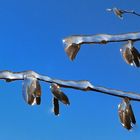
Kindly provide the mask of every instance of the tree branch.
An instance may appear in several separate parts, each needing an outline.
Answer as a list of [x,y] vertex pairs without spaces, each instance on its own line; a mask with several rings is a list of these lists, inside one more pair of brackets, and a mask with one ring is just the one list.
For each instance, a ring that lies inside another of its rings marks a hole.
[[74,60],[78,52],[79,51],[82,44],[105,44],[113,42],[124,42],[130,40],[134,42],[136,41],[140,41],[140,32],[131,32],[133,33],[119,34],[114,35],[108,34],[104,34],[88,35],[75,35],[67,37],[63,39],[63,43],[65,44],[65,51],[70,59],[73,60]]
[[126,13],[133,14],[137,16],[140,16],[140,14],[136,12],[133,10],[129,11],[131,10],[120,10],[125,14]]
[[47,76],[41,75],[33,71],[14,72],[8,71],[0,71],[0,79],[6,80],[7,82],[11,82],[17,80],[25,80],[23,79],[31,76],[37,79],[38,80],[50,83],[55,83],[59,85],[60,87],[69,88],[80,90],[87,91],[93,91],[103,93],[110,95],[119,97],[124,98],[129,98],[130,100],[139,101],[140,101],[140,94],[138,94],[131,92],[125,92],[120,90],[110,89],[104,87],[96,86],[92,85],[89,81],[82,80],[80,81],[64,80],[54,79]]
[[140,16],[140,14],[136,12],[133,10],[123,10],[115,7],[113,8],[109,9],[111,8],[106,9],[107,11],[112,12],[118,17],[121,19],[123,19],[123,14],[132,14],[138,16]]

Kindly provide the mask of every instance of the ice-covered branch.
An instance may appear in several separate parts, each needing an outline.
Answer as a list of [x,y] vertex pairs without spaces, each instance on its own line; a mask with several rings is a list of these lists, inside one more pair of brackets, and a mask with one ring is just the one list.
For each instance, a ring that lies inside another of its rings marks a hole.
[[[37,81],[42,81],[50,83],[54,83],[61,87],[66,88],[71,88],[79,90],[88,91],[92,91],[104,93],[110,95],[124,98],[126,97],[130,99],[131,100],[140,101],[140,94],[138,94],[131,92],[125,92],[120,90],[110,89],[104,87],[96,86],[92,85],[89,81],[84,80],[78,81],[66,80],[62,80],[54,79],[44,75],[41,75],[33,71],[14,72],[8,71],[0,71],[0,79],[6,80],[7,82],[11,82],[17,80],[23,80],[23,81],[28,79],[28,81],[34,81],[39,80]],[[35,87],[36,85],[37,84],[32,84],[32,89],[34,85]]]
[[78,52],[79,51],[82,44],[105,44],[113,42],[123,42],[128,41],[130,40],[134,42],[136,41],[140,41],[140,32],[131,32],[133,33],[119,34],[112,35],[110,34],[103,34],[87,35],[75,35],[67,37],[63,39],[63,43],[65,44],[65,51],[70,59],[73,60],[74,60]]
[[123,19],[123,14],[132,14],[138,16],[140,16],[140,14],[136,12],[133,10],[125,10],[119,9],[115,7],[113,8],[109,9],[111,8],[106,9],[107,11],[112,12],[118,17],[121,19]]
[[103,87],[96,86],[92,85],[89,81],[78,81],[62,80],[54,79],[44,75],[41,75],[33,71],[14,72],[8,71],[0,71],[0,79],[2,79],[6,81],[7,82],[11,82],[17,80],[23,80],[23,89],[22,91],[24,99],[28,105],[40,105],[41,101],[41,87],[39,81],[43,81],[46,82],[51,83],[51,84],[50,88],[53,96],[53,111],[55,115],[59,115],[59,102],[61,102],[66,105],[68,105],[71,103],[70,102],[66,94],[62,91],[61,92],[61,87],[66,88],[71,88],[79,90],[88,91],[93,91],[103,93],[114,96],[121,97],[123,100],[123,102],[119,104],[118,109],[118,111],[120,119],[121,124],[127,129],[129,130],[132,129],[133,125],[136,124],[136,120],[130,103],[131,100],[138,101],[140,101],[140,94],[138,94],[131,92],[125,92],[120,90],[110,89]]

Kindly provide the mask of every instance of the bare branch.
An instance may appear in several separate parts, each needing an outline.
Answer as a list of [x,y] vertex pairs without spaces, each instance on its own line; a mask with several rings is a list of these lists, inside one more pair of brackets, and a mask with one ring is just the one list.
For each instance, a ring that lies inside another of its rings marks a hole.
[[0,79],[1,79],[5,80],[9,82],[10,81],[21,80],[25,80],[25,78],[33,76],[31,77],[33,77],[37,79],[38,80],[50,83],[55,83],[59,85],[60,87],[69,88],[80,90],[87,91],[93,91],[103,93],[110,95],[119,97],[124,98],[126,97],[130,99],[130,100],[139,101],[140,101],[140,94],[138,94],[131,92],[125,92],[120,90],[110,89],[104,87],[96,86],[93,85],[88,81],[83,80],[79,81],[65,80],[53,79],[47,76],[41,75],[33,71],[14,72],[8,71],[0,71]]
[[125,10],[119,9],[115,7],[113,8],[109,9],[111,8],[105,9],[109,12],[112,12],[118,17],[121,19],[123,19],[123,14],[132,14],[138,16],[140,16],[140,14],[136,12],[133,10]]
[[104,34],[88,35],[75,35],[67,37],[63,39],[63,43],[64,43],[66,47],[65,46],[65,50],[68,56],[71,60],[75,60],[73,59],[75,58],[77,54],[80,49],[80,45],[85,44],[104,44],[114,42],[122,42],[130,40],[134,42],[135,41],[140,41],[140,32],[132,32],[134,33],[118,34],[114,35],[108,34]]

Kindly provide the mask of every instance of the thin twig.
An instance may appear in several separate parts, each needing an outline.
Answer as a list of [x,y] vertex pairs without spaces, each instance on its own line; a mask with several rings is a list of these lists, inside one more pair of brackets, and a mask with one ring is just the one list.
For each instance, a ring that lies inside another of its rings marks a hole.
[[114,7],[115,8],[110,8],[106,9],[107,11],[112,12],[118,17],[121,19],[123,19],[123,14],[132,14],[138,16],[140,16],[140,14],[136,12],[133,10],[124,10]]
[[127,10],[120,10],[125,14],[126,13],[133,14],[137,16],[140,16],[140,14],[132,10],[131,11]]

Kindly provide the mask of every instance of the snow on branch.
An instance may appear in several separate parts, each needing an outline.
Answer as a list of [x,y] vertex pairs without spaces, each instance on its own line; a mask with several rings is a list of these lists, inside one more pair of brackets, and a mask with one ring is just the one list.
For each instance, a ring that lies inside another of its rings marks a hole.
[[109,12],[113,12],[118,18],[123,19],[123,14],[132,14],[138,16],[140,16],[140,14],[136,12],[133,10],[125,10],[119,9],[115,7],[113,8],[109,9],[111,8],[105,9]]
[[[136,65],[138,68],[140,65],[140,62],[138,62],[139,64],[136,64],[135,62],[140,60],[139,56],[140,58],[139,51],[137,54],[132,52],[135,52],[133,51],[134,45],[133,47],[134,42],[139,41],[140,41],[140,32],[131,32],[133,33],[119,34],[113,35],[109,34],[105,34],[87,35],[75,35],[67,37],[63,39],[63,43],[65,44],[65,51],[70,59],[70,60],[74,60],[76,56],[79,51],[82,44],[105,44],[113,42],[128,42],[128,45],[124,45],[128,48],[127,51],[124,51],[123,56],[125,60],[125,62],[127,58],[128,59],[132,61],[129,61],[129,64],[132,65]],[[137,59],[139,60],[136,60]]]

